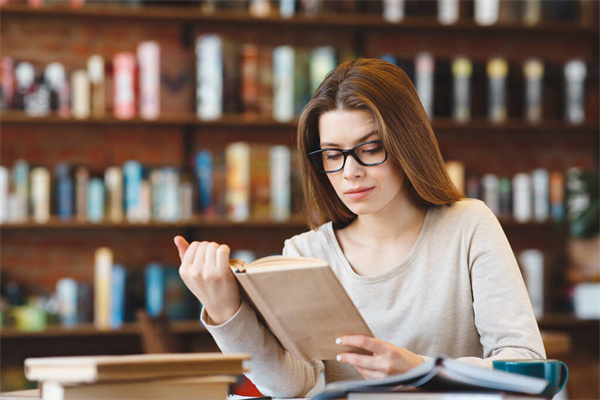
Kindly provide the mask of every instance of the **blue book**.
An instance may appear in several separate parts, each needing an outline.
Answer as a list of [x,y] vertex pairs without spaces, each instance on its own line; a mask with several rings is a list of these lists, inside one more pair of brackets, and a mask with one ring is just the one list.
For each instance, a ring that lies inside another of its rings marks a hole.
[[143,169],[142,164],[138,161],[133,160],[126,162],[123,166],[123,172],[125,193],[124,196],[126,220],[129,222],[141,222],[142,217],[141,214],[141,197],[143,173]]
[[398,61],[396,57],[393,54],[387,53],[379,56],[379,59],[389,62],[395,65],[398,65]]
[[164,268],[158,263],[150,263],[145,270],[146,294],[146,310],[150,317],[154,317],[158,316],[162,312],[164,305],[165,277]]
[[57,213],[60,219],[67,220],[73,219],[74,211],[74,181],[71,166],[67,163],[60,163],[55,166],[54,171],[56,179],[56,199]]
[[178,268],[167,268],[164,272],[165,283],[164,304],[166,313],[170,320],[189,320],[192,316],[192,311],[193,299],[190,297],[191,293],[186,287],[179,275]]
[[125,299],[126,277],[126,270],[122,265],[118,264],[113,265],[111,280],[110,325],[113,329],[121,327],[123,325],[125,318]]
[[88,191],[87,195],[88,199],[87,206],[87,217],[90,222],[100,222],[104,219],[105,199],[105,189],[104,184],[102,179],[98,178],[94,178],[89,181],[88,186]]
[[196,154],[195,161],[195,174],[197,181],[199,193],[198,202],[198,209],[202,214],[209,213],[213,206],[213,165],[212,154],[210,150],[201,150]]
[[78,284],[74,279],[68,278],[62,278],[57,282],[56,289],[56,295],[58,302],[60,320],[62,325],[68,327],[72,327],[77,324],[78,316]]

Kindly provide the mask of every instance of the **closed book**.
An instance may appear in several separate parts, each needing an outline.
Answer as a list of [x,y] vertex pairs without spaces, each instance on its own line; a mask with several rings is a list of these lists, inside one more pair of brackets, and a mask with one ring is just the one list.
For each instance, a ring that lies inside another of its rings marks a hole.
[[291,215],[291,165],[292,161],[291,150],[289,147],[282,145],[271,146],[269,155],[270,175],[270,217],[276,221],[284,221],[289,219]]
[[228,395],[228,386],[236,381],[235,376],[215,375],[216,376],[175,378],[149,380],[127,381],[116,383],[77,384],[67,384],[51,381],[41,382],[40,387],[42,400],[138,400],[142,399],[153,400],[161,400],[165,399],[178,400],[200,399],[205,400],[226,400]]
[[137,56],[139,67],[139,110],[141,118],[150,120],[158,118],[160,114],[160,64],[160,46],[158,42],[154,41],[144,41],[139,44],[137,48]]
[[[95,254],[94,277],[94,325],[97,329],[104,330],[110,329],[111,297],[111,280],[113,264],[113,253],[111,248],[103,247],[96,250]],[[35,377],[31,380],[41,380]]]
[[94,307],[93,285],[85,282],[78,282],[77,291],[78,296],[77,299],[77,319],[78,323],[82,324],[93,323]]
[[193,304],[193,297],[185,285],[180,277],[178,268],[169,267],[164,269],[164,309],[169,320],[188,320],[193,318],[192,312]]
[[89,118],[91,114],[90,83],[87,71],[82,69],[72,71],[71,78],[71,113],[74,119],[84,119]]
[[32,381],[52,381],[66,383],[87,383],[149,379],[153,379],[173,377],[190,377],[224,375],[237,375],[243,372],[243,361],[251,357],[246,354],[195,353],[185,354],[158,354],[87,356],[29,358],[25,359],[25,376]]
[[150,263],[145,269],[145,281],[146,303],[146,310],[150,317],[154,317],[159,315],[163,311],[164,307],[165,279],[165,269],[161,264],[155,263]]
[[276,47],[273,51],[273,117],[276,121],[285,122],[290,121],[295,117],[294,98],[294,66],[295,52],[293,47],[286,45]]
[[106,187],[106,198],[107,208],[106,212],[107,220],[113,223],[122,223],[124,218],[123,179],[123,172],[121,168],[114,166],[106,169],[104,176],[104,180]]
[[258,69],[258,109],[259,115],[269,117],[273,116],[273,46],[261,45],[258,49]]
[[334,359],[340,352],[348,351],[361,352],[360,349],[344,348],[335,344],[336,338],[348,334],[360,334],[373,336],[361,315],[327,263],[322,259],[295,257],[273,256],[259,259],[250,263],[237,259],[230,259],[231,269],[242,288],[244,295],[285,349],[295,356],[306,361]]
[[179,204],[180,216],[180,220],[184,221],[188,221],[192,219],[194,214],[194,186],[191,178],[186,175],[180,183],[179,188],[179,196],[180,200]]
[[250,216],[250,203],[251,197],[250,187],[251,183],[250,181],[251,151],[250,144],[246,142],[235,142],[227,145],[226,150],[226,202],[229,217],[236,221],[246,221]]
[[98,223],[103,221],[105,217],[105,188],[103,180],[99,178],[93,178],[88,181],[87,200],[87,221],[94,223]]
[[534,396],[521,394],[498,392],[480,392],[476,391],[466,392],[459,391],[455,392],[450,392],[420,391],[418,392],[352,392],[347,395],[347,400],[537,400],[541,400],[546,398],[542,396]]
[[113,110],[114,116],[118,119],[132,119],[136,113],[136,59],[133,53],[126,52],[116,53],[113,59],[114,77],[114,91]]
[[181,216],[180,179],[180,173],[178,169],[173,167],[164,167],[162,170],[162,176],[160,201],[159,206],[159,220],[165,222],[175,222],[179,220]]
[[102,118],[106,113],[106,91],[105,86],[106,82],[105,77],[105,65],[104,58],[99,55],[93,55],[88,59],[87,68],[91,90],[91,115],[95,118]]
[[126,295],[125,297],[126,289],[126,280],[127,270],[120,264],[113,264],[111,275],[110,300],[110,328],[115,329],[121,327],[125,321]]
[[199,118],[203,120],[214,120],[220,118],[223,113],[223,40],[219,35],[213,34],[203,34],[197,38],[195,51],[196,53],[196,113]]
[[36,167],[31,170],[31,199],[33,220],[38,223],[47,223],[50,218],[51,184],[51,175],[49,170],[44,167]]
[[71,164],[66,163],[60,163],[56,165],[54,170],[55,180],[56,211],[59,218],[63,220],[70,220],[73,218],[75,211],[74,180]]
[[488,62],[487,66],[488,88],[488,118],[496,123],[505,122],[507,117],[506,90],[506,85],[508,73],[508,64],[503,58],[494,58]]

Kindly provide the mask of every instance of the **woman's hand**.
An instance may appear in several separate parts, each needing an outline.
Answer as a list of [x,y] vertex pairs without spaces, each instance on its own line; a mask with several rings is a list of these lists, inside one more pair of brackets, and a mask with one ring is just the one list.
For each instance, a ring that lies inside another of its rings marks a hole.
[[364,355],[353,353],[342,353],[337,356],[337,361],[354,365],[362,376],[367,379],[379,378],[395,374],[403,373],[425,362],[421,357],[404,348],[397,347],[381,340],[363,335],[347,335],[341,337],[336,340],[336,344],[343,346],[348,346],[360,348],[373,353],[372,355]]
[[199,242],[195,241],[190,244],[181,236],[176,236],[174,239],[181,261],[179,273],[183,281],[188,288],[200,301],[213,322],[218,325],[227,321],[236,313],[241,303],[241,297],[237,282],[229,265],[230,248],[226,245],[220,245],[214,242]]

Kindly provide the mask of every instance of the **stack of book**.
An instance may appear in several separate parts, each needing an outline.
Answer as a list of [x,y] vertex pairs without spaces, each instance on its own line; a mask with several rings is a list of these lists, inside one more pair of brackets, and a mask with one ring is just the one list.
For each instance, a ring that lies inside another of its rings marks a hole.
[[107,399],[188,399],[223,400],[227,398],[229,385],[237,380],[237,376],[243,373],[243,361],[250,358],[247,354],[196,353],[192,354],[153,354],[110,356],[86,356],[31,358],[25,360],[25,374],[27,379],[38,382],[41,398],[45,400],[92,399],[96,400]]

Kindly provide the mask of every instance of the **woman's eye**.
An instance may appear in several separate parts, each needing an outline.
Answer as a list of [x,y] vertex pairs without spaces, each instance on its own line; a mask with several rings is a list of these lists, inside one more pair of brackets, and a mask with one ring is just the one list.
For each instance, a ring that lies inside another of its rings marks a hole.
[[364,148],[363,152],[369,154],[375,154],[382,151],[384,149],[380,146],[379,146],[371,148],[365,149]]
[[326,153],[325,155],[325,159],[330,160],[336,160],[340,158],[341,156],[341,154],[339,153]]

